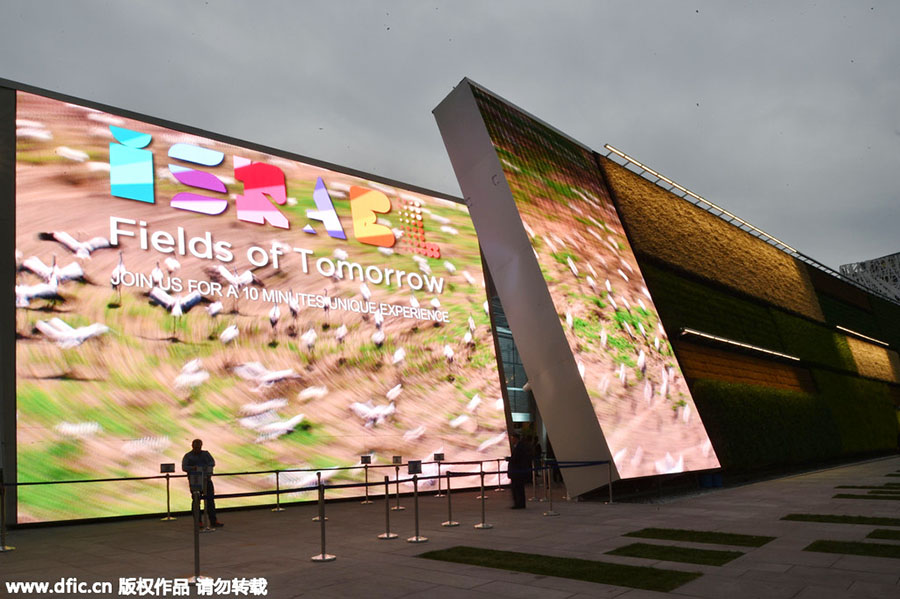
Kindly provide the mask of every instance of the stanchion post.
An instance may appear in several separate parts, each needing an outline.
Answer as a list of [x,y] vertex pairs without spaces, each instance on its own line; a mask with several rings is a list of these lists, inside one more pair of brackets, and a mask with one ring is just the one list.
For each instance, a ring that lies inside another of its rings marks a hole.
[[484,463],[482,460],[479,465],[480,465],[480,475],[482,483],[481,488],[481,494],[475,499],[483,500],[487,498],[484,491],[484,487],[483,483],[484,479]]
[[9,546],[6,543],[7,526],[6,519],[6,485],[3,479],[3,471],[0,469],[0,552],[7,552],[15,550],[15,547]]
[[607,461],[608,477],[608,488],[609,494],[608,499],[608,503],[611,504],[613,503],[612,485],[611,472],[611,460]]
[[497,462],[497,487],[493,490],[496,492],[501,492],[506,490],[502,487],[501,479],[501,463],[502,459],[498,457]]
[[[324,501],[324,488],[323,486],[321,472],[317,472],[317,485],[320,490],[320,493],[322,497],[322,501]],[[323,516],[327,521],[327,517],[324,516],[324,509],[320,510],[318,514],[312,518],[312,522],[313,521],[318,523]]]
[[362,465],[363,464],[365,475],[365,499],[359,503],[366,505],[373,503],[369,498],[369,494],[368,489],[369,485],[368,474],[369,465],[371,462],[371,455],[364,455],[360,457]]
[[315,555],[310,558],[312,562],[330,562],[336,559],[336,555],[331,555],[326,552],[326,532],[325,528],[327,519],[325,515],[324,486],[321,477],[321,473],[318,473],[318,516],[316,520],[320,522],[321,540],[321,550],[320,554]]
[[276,491],[275,495],[276,501],[276,506],[270,511],[275,512],[280,512],[285,510],[280,505],[280,470],[275,470],[276,478]]
[[543,516],[559,516],[559,513],[553,510],[552,497],[552,479],[548,477],[548,482],[551,482],[545,488],[545,492],[549,507],[549,509],[543,513]]
[[167,472],[165,476],[166,480],[166,502],[167,506],[166,513],[166,517],[162,518],[161,517],[161,521],[171,521],[177,519],[171,515],[170,490],[170,473]]
[[407,542],[412,543],[423,543],[428,541],[428,538],[420,535],[419,522],[418,495],[418,474],[413,474],[414,498],[414,512],[415,532],[414,536],[407,539]]
[[399,479],[399,465],[395,465],[395,491],[396,505],[390,509],[396,511],[400,511],[405,510],[405,507],[400,504]]
[[453,520],[452,514],[451,493],[451,484],[452,472],[448,471],[446,474],[447,478],[447,489],[446,496],[447,494],[448,517],[447,521],[443,522],[442,525],[444,527],[454,527],[459,526],[459,522]]
[[481,522],[474,525],[474,529],[490,529],[494,526],[485,522],[485,503],[486,497],[484,489],[484,474],[483,469],[480,473],[481,491]]
[[207,483],[211,474],[211,467],[199,467],[200,475],[202,479],[201,486],[201,495],[203,503],[202,520],[203,525],[200,532],[206,533],[215,532],[215,528],[212,527],[209,518],[209,510],[207,494]]
[[385,519],[386,525],[384,533],[378,535],[378,539],[385,540],[394,539],[398,537],[398,534],[390,532],[390,504],[389,481],[389,476],[385,475],[384,478],[385,491],[384,495],[385,505]]
[[177,519],[171,515],[170,486],[170,477],[172,472],[174,472],[174,463],[164,463],[160,465],[160,472],[165,474],[166,482],[166,517],[160,519],[162,521],[172,521]]
[[537,494],[537,468],[535,464],[537,460],[533,458],[532,463],[532,496],[529,501],[539,501]]
[[444,453],[434,453],[433,459],[437,464],[437,475],[438,489],[437,493],[434,497],[443,497],[444,493],[443,495],[441,488],[441,463],[444,459]]
[[541,478],[542,484],[545,490],[544,497],[540,498],[538,502],[546,502],[547,491],[548,481],[549,483],[547,468],[547,463],[543,455],[541,458]]
[[200,492],[192,488],[193,535],[194,551],[194,573],[191,582],[196,584],[200,576],[200,546],[199,537],[201,525],[200,502]]

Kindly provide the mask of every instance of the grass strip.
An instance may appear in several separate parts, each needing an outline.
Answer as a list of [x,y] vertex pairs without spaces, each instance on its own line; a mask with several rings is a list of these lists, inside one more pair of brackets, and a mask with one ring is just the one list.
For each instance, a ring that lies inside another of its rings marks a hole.
[[874,489],[868,491],[867,494],[893,495],[900,495],[900,489]]
[[606,552],[606,554],[612,555],[643,558],[649,559],[707,565],[719,566],[729,562],[745,554],[739,551],[730,551],[688,548],[677,546],[640,543],[635,543]]
[[854,524],[859,524],[879,526],[893,526],[900,527],[900,518],[877,517],[861,516],[835,515],[823,514],[789,514],[781,518],[782,520],[812,522]]
[[900,530],[882,529],[876,529],[868,534],[867,538],[883,539],[890,540],[900,540]]
[[701,576],[700,572],[685,572],[648,567],[617,564],[589,560],[477,548],[464,546],[456,546],[451,548],[423,553],[419,557],[436,560],[481,566],[548,576],[552,576],[605,584],[663,592],[668,592]]
[[751,547],[759,547],[775,539],[775,537],[765,536],[759,536],[709,531],[702,531],[682,529],[652,528],[645,528],[640,530],[627,533],[622,536],[633,537],[715,544]]
[[830,553],[892,558],[900,559],[900,545],[845,541],[817,540],[806,547],[803,551],[810,551]]
[[879,486],[871,485],[840,485],[833,487],[836,489],[878,489],[885,490],[900,491],[900,485],[895,485],[891,483],[887,483],[887,484]]
[[884,476],[893,477],[900,477],[900,473],[889,473]]
[[834,494],[832,498],[851,499],[885,500],[900,500],[900,495],[862,495],[843,493]]

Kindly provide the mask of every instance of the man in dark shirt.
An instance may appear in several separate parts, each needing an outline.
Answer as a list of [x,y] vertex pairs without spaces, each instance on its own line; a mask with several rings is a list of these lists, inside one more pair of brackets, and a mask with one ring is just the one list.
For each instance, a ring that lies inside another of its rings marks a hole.
[[192,443],[192,450],[185,454],[182,461],[182,470],[187,473],[198,472],[204,472],[204,481],[205,485],[203,494],[206,512],[211,526],[218,527],[225,525],[217,520],[216,513],[214,495],[214,486],[211,477],[215,461],[209,452],[202,450],[202,440],[196,438]]
[[525,486],[527,480],[531,473],[531,452],[528,443],[523,442],[518,432],[514,432],[510,434],[511,449],[511,454],[508,460],[508,476],[511,482],[511,487],[513,499],[513,509],[525,509],[526,505]]

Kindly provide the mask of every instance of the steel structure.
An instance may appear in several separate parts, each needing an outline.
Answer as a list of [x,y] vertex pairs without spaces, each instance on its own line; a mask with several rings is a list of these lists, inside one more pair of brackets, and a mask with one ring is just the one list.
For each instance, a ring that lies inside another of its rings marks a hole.
[[885,295],[896,301],[900,301],[900,252],[882,257],[856,263],[847,264],[839,266],[841,274]]

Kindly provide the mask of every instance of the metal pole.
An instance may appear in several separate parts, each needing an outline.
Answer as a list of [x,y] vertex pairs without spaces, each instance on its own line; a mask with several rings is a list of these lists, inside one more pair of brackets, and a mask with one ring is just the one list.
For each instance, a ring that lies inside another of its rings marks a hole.
[[[317,472],[317,485],[320,491],[321,495],[320,500],[324,501],[324,491],[322,485],[322,481],[321,472]],[[327,517],[324,517],[324,510],[320,510],[318,514],[311,519],[311,520],[318,523],[323,516],[327,521]]]
[[399,536],[395,533],[390,532],[390,505],[389,482],[389,476],[385,475],[384,478],[385,491],[384,495],[385,503],[385,519],[386,525],[385,532],[379,535],[378,538],[383,540],[394,539]]
[[326,549],[326,538],[325,523],[327,519],[325,515],[324,486],[321,479],[321,473],[318,473],[318,516],[316,520],[320,522],[321,540],[321,553],[310,558],[313,562],[328,562],[336,560],[336,556],[327,554]]
[[364,464],[365,476],[365,499],[360,504],[369,504],[373,503],[369,498],[368,485],[369,487],[368,474],[368,464]]
[[451,492],[451,480],[452,472],[448,471],[446,474],[447,476],[447,489],[446,496],[447,494],[448,517],[447,521],[443,522],[442,525],[444,527],[454,527],[459,526],[459,522],[453,520],[452,515]]
[[543,455],[541,458],[541,478],[542,484],[545,490],[545,496],[539,499],[539,502],[545,502],[546,498],[548,481],[546,461]]
[[549,509],[542,514],[545,516],[559,516],[559,513],[553,510],[552,497],[552,479],[548,478],[549,483],[545,489],[545,493],[547,497],[547,501],[549,502]]
[[611,472],[611,461],[607,461],[608,477],[609,484],[608,485],[609,489],[609,494],[608,503],[611,504],[613,503],[612,485]]
[[399,465],[395,465],[395,485],[396,501],[396,505],[390,509],[398,511],[405,510],[405,507],[400,505],[399,479]]
[[407,542],[414,543],[423,543],[428,541],[428,538],[420,535],[419,522],[418,495],[418,489],[417,485],[418,481],[418,474],[413,474],[414,496],[414,511],[415,535],[407,539]]
[[480,463],[480,474],[482,482],[481,488],[482,487],[480,495],[475,498],[483,500],[487,498],[484,492],[484,487],[483,483],[484,477],[484,464],[482,460]]
[[535,466],[535,459],[532,459],[532,496],[529,501],[539,501],[536,493],[537,489],[537,469]]
[[193,578],[195,583],[200,577],[200,551],[199,536],[201,524],[200,505],[200,497],[197,491],[192,491],[192,507],[194,523],[193,530],[194,528],[194,576]]
[[7,529],[6,522],[6,486],[2,480],[2,471],[0,471],[0,552],[6,552],[13,551],[16,547],[8,546],[6,544],[6,533]]
[[166,472],[166,501],[167,505],[166,516],[167,517],[161,518],[161,521],[171,521],[177,519],[171,516],[170,497],[170,474]]
[[276,507],[271,510],[273,512],[280,512],[285,510],[280,505],[280,471],[276,470],[275,475],[276,473]]
[[439,460],[437,463],[437,469],[438,475],[437,473],[438,489],[437,494],[434,496],[439,498],[444,496],[441,489],[441,463]]
[[202,521],[203,526],[200,532],[208,533],[209,532],[215,532],[215,529],[211,525],[209,518],[209,514],[207,496],[207,480],[208,478],[205,466],[201,471],[202,477],[202,498],[203,502]]
[[480,474],[481,488],[481,521],[479,524],[475,524],[473,528],[480,529],[488,529],[493,528],[493,525],[485,523],[485,502],[486,496],[484,490],[484,474],[483,469]]
[[499,457],[497,460],[497,486],[494,491],[497,492],[501,492],[505,490],[502,486],[501,481],[501,460]]

